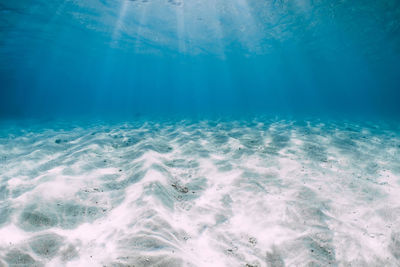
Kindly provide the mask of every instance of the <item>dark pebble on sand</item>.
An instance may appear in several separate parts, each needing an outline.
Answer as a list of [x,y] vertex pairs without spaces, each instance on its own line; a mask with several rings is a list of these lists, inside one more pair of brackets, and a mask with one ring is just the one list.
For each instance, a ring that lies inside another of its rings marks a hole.
[[170,185],[175,188],[178,192],[183,193],[188,193],[189,191],[190,190],[186,187],[185,187],[175,184]]

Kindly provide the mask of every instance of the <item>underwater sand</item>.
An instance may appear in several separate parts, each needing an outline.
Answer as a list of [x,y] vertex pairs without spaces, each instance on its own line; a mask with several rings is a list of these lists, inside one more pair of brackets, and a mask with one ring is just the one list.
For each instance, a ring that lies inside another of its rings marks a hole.
[[253,120],[178,121],[140,121],[128,123],[1,122],[0,130],[0,266],[246,266],[400,266],[400,128],[383,123],[358,123],[349,121],[293,120],[258,118]]

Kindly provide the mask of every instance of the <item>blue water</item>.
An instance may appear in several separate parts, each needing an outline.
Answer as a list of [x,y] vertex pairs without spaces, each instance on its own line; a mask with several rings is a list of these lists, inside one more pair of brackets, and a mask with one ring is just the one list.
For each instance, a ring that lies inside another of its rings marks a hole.
[[339,113],[398,117],[400,110],[400,49],[400,5],[398,1],[339,1],[335,2],[303,0],[289,1],[186,1],[180,0],[124,1],[94,1],[28,1],[0,1],[0,114],[4,117],[21,117],[81,115],[128,116],[139,114],[232,114],[255,113],[318,114]]
[[83,266],[129,267],[134,266],[187,267],[373,266],[400,266],[400,0],[346,0],[334,1],[310,0],[0,0],[0,266]]

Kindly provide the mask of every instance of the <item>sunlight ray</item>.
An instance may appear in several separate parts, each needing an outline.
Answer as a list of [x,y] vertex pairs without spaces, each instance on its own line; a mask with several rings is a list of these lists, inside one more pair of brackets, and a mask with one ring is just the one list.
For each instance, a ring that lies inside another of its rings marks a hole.
[[144,26],[147,22],[148,5],[142,5],[140,9],[140,15],[137,28],[136,30],[135,37],[134,49],[135,53],[140,52],[139,50],[143,39],[143,28]]
[[180,53],[186,54],[186,43],[185,24],[185,14],[184,10],[185,2],[181,2],[183,3],[179,6],[176,6],[175,10],[177,23],[177,33],[178,49]]
[[239,31],[239,36],[237,36],[240,41],[242,45],[244,45],[249,52],[260,52],[260,46],[261,32],[258,28],[257,24],[249,7],[247,0],[237,0],[233,3],[236,3],[236,6],[234,6],[238,14],[242,14],[239,16],[235,16],[235,20],[237,28]]
[[115,44],[117,43],[120,38],[120,34],[122,29],[123,29],[124,24],[123,21],[126,15],[126,14],[128,7],[128,3],[127,1],[123,1],[120,7],[120,8],[117,20],[115,24],[114,29],[112,35],[112,43]]
[[216,1],[211,1],[210,5],[209,6],[209,12],[211,16],[212,21],[212,25],[215,25],[216,38],[217,46],[217,53],[222,59],[226,59],[226,54],[224,40],[224,34],[221,26],[220,19],[220,14],[217,8]]

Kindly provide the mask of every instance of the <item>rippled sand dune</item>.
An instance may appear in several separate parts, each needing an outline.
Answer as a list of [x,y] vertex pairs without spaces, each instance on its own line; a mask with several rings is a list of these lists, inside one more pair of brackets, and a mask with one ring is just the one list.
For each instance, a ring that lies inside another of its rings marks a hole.
[[124,123],[1,122],[0,131],[0,266],[248,266],[400,266],[400,128],[389,124],[355,123],[346,121],[298,120],[283,120],[259,118],[251,121],[143,121]]

